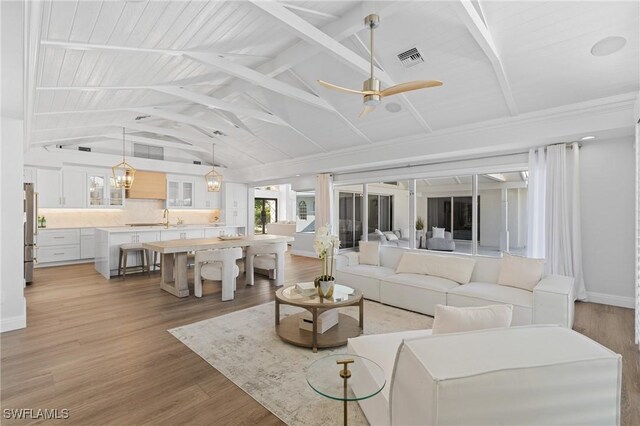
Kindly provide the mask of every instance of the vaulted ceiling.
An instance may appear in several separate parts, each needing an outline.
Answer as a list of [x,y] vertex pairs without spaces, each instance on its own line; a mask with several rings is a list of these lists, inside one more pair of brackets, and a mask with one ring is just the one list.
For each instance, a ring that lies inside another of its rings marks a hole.
[[[209,161],[212,143],[216,143],[216,162],[231,168],[249,168],[383,144],[401,137],[441,132],[459,127],[632,92],[639,90],[639,2],[534,2],[488,1],[407,2],[303,1],[273,2],[247,1],[49,1],[31,3],[29,27],[30,57],[34,59],[28,79],[28,141],[30,146],[81,145],[120,148],[122,127],[126,127],[127,140],[181,150],[187,158]],[[362,18],[374,10],[382,17],[376,33],[375,63],[384,86],[411,80],[432,79],[444,81],[444,86],[388,98],[372,113],[360,119],[361,97],[327,90],[316,83],[320,79],[359,90],[368,72],[368,32]],[[628,43],[619,53],[600,57],[589,53],[594,43],[608,36],[624,36]],[[413,47],[419,51],[425,62],[406,69],[396,55]],[[384,105],[394,102],[395,110]]]

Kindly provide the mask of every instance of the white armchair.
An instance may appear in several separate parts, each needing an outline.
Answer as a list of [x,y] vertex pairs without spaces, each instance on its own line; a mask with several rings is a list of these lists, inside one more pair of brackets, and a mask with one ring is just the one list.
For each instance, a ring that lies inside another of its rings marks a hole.
[[207,250],[197,251],[195,255],[194,286],[194,293],[196,297],[202,297],[202,279],[206,279],[216,281],[222,281],[222,301],[233,300],[236,287],[236,278],[239,274],[239,269],[236,264],[236,260],[242,258],[242,248],[229,248],[227,249]]

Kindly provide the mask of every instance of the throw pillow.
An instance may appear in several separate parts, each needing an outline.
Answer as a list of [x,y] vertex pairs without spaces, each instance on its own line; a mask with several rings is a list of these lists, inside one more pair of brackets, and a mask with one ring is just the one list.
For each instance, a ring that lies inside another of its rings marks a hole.
[[409,273],[427,275],[428,273],[426,259],[427,255],[421,254],[408,252],[403,253],[399,263],[396,269],[396,273]]
[[520,288],[532,292],[534,288],[542,278],[545,260],[541,259],[530,258],[510,255],[509,253],[503,253],[500,273],[498,279],[498,284],[513,287]]
[[446,228],[442,228],[432,227],[432,237],[435,238],[445,238],[445,233],[444,235],[445,229]]
[[398,237],[398,239],[402,238],[402,235],[400,230],[393,230],[395,231],[391,231]]
[[385,232],[382,234],[384,234],[388,241],[396,241],[399,239],[397,235],[393,232]]
[[438,334],[462,332],[494,328],[501,328],[511,326],[513,308],[510,304],[460,308],[437,304],[435,308],[434,322],[432,328],[432,334]]
[[371,242],[359,241],[359,263],[367,265],[379,266],[379,251],[380,243],[377,241],[369,241]]
[[460,284],[466,284],[470,281],[475,265],[475,259],[470,258],[451,256],[424,255],[427,266],[428,274],[448,279],[456,282]]
[[375,229],[374,233],[381,236],[384,235],[383,232],[378,229]]

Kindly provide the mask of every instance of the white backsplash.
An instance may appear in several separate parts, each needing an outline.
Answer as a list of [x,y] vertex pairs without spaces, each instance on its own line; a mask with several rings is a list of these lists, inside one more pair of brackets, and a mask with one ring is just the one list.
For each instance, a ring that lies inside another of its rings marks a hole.
[[[127,199],[124,209],[40,209],[39,214],[46,217],[47,228],[96,227],[121,226],[131,223],[158,223],[163,222],[164,201],[159,200]],[[206,210],[192,210],[170,209],[170,222],[176,225],[178,218],[182,218],[185,224],[203,224],[219,222],[223,222],[222,211],[218,209]]]

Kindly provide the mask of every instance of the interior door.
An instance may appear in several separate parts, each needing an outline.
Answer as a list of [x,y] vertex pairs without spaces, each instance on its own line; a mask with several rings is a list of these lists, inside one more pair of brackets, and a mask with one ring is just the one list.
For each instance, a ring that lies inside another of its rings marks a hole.
[[254,234],[266,234],[266,223],[273,223],[277,222],[277,199],[265,198],[256,198],[255,201],[254,224]]

